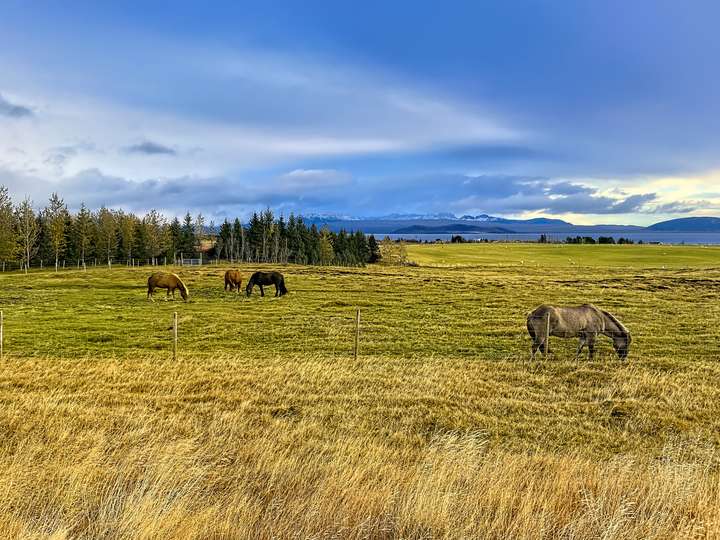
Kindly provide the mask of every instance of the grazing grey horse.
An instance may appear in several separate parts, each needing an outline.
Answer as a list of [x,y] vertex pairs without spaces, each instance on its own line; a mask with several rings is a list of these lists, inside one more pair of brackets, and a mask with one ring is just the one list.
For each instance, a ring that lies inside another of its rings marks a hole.
[[595,340],[600,333],[613,339],[613,346],[618,356],[622,360],[627,358],[631,341],[630,333],[624,325],[611,314],[590,304],[575,307],[559,307],[547,305],[541,305],[529,314],[527,318],[527,328],[530,335],[533,339],[531,360],[540,348],[543,353],[548,352],[547,338],[549,325],[549,335],[566,338],[578,337],[580,342],[574,359],[578,358],[583,348],[587,344],[589,352],[589,360],[593,359]]

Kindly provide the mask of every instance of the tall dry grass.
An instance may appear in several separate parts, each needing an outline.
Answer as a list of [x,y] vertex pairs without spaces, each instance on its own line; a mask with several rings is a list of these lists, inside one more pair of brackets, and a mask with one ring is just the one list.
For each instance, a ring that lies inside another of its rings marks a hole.
[[[720,479],[711,394],[716,368],[677,370],[660,379],[652,366],[547,363],[530,367],[518,362],[473,362],[415,359],[403,365],[376,357],[361,361],[302,358],[223,358],[173,363],[150,357],[132,360],[94,359],[10,359],[0,376],[0,538],[34,538],[688,538],[720,538]],[[574,384],[562,384],[574,368],[580,374]]]

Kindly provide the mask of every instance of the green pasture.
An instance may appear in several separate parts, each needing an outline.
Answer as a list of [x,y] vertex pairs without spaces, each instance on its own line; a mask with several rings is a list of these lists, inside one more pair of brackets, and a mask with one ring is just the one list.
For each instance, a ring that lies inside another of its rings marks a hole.
[[[274,299],[272,286],[261,299],[257,289],[251,298],[223,291],[223,274],[228,265],[174,268],[190,288],[190,302],[165,301],[165,291],[157,291],[155,304],[146,300],[146,279],[153,268],[112,268],[1,274],[0,303],[5,315],[5,352],[17,357],[126,357],[145,353],[170,355],[172,314],[178,311],[180,355],[199,357],[228,353],[265,357],[290,354],[311,354],[331,360],[352,355],[355,309],[361,309],[361,354],[400,361],[414,356],[492,360],[528,360],[529,342],[525,327],[525,314],[541,303],[574,304],[593,302],[613,312],[631,329],[634,340],[630,361],[665,362],[718,358],[720,351],[720,248],[680,246],[607,246],[516,244],[467,244],[459,245],[408,245],[408,257],[419,266],[395,267],[376,265],[360,268],[286,266],[277,268],[285,274],[289,295]],[[571,359],[575,340],[553,340],[557,360]],[[600,361],[614,361],[608,341],[601,340]],[[246,281],[251,272],[268,265],[240,265]]]

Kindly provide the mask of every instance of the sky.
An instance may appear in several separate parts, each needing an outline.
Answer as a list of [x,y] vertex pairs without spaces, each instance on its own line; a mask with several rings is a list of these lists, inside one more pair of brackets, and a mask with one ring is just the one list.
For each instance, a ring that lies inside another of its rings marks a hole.
[[519,218],[546,216],[583,224],[615,223],[644,225],[671,218],[720,214],[720,4],[711,1],[619,0],[440,2],[407,1],[201,2],[165,1],[83,2],[3,0],[0,4],[0,181],[17,201],[29,196],[39,208],[57,191],[71,208],[108,206],[143,213],[154,208],[172,216],[199,212],[216,221],[271,207],[275,212],[365,217],[393,214],[486,214]]

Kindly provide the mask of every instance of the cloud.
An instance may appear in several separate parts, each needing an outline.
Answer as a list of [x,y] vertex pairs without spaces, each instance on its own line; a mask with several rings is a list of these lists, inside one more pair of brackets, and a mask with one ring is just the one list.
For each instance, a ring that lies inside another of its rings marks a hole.
[[169,155],[177,155],[177,151],[172,148],[156,142],[146,140],[146,141],[125,147],[125,152],[132,154],[160,155],[164,154]]
[[528,213],[536,213],[556,215],[569,214],[588,214],[597,215],[643,213],[651,211],[651,203],[657,199],[657,193],[609,196],[596,187],[577,182],[558,180],[543,177],[498,175],[481,175],[475,176],[452,174],[395,179],[384,179],[373,186],[368,197],[362,198],[364,204],[371,207],[384,207],[387,212],[445,212],[449,210],[459,214],[479,214],[520,215]]
[[18,118],[35,116],[33,112],[30,108],[20,105],[14,104],[9,101],[0,94],[0,116],[5,116],[11,118]]
[[287,172],[244,177],[216,176],[207,177],[189,176],[135,180],[105,173],[97,168],[90,168],[52,183],[34,175],[9,171],[0,167],[0,184],[7,185],[16,201],[28,195],[41,207],[52,192],[58,192],[71,208],[77,209],[82,202],[92,208],[106,206],[141,213],[155,208],[169,215],[182,215],[187,211],[204,213],[210,219],[221,220],[225,217],[248,217],[250,213],[267,206],[281,213],[339,213],[358,216],[417,213],[489,214],[514,216],[533,215],[630,215],[645,216],[644,221],[649,222],[657,215],[685,215],[719,210],[720,205],[707,201],[664,201],[655,193],[628,194],[604,191],[578,182],[537,177],[498,175],[440,175],[362,180],[345,171],[330,169],[294,169]]
[[297,170],[261,179],[246,180],[224,177],[204,177],[190,176],[136,180],[108,174],[96,168],[87,169],[57,181],[50,182],[31,174],[15,172],[0,168],[0,185],[6,185],[16,200],[28,196],[40,205],[54,192],[59,192],[70,208],[77,209],[82,202],[92,209],[104,206],[142,213],[156,207],[170,215],[183,215],[186,210],[202,212],[212,218],[219,219],[225,216],[246,216],[253,211],[268,206],[280,211],[300,213],[309,207],[316,208],[340,205],[346,194],[345,190],[352,182],[351,176],[341,171],[327,170]]
[[76,157],[82,152],[91,152],[95,150],[93,143],[83,142],[58,146],[51,148],[45,152],[45,156],[43,160],[44,164],[54,169],[55,174],[61,175],[65,172],[65,167],[71,159]]
[[348,173],[332,169],[296,169],[280,176],[281,184],[288,189],[307,189],[336,187],[346,185],[351,182],[352,176]]

